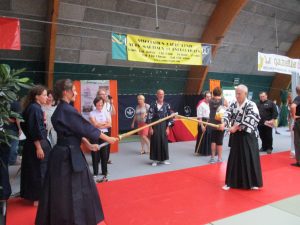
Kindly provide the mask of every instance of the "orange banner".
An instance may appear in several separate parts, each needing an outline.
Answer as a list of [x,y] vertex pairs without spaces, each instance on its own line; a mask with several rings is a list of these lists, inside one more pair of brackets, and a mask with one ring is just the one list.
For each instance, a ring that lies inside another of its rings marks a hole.
[[220,80],[214,80],[210,79],[209,82],[210,80],[209,86],[210,84],[210,92],[212,92],[214,88],[219,87],[221,87]]

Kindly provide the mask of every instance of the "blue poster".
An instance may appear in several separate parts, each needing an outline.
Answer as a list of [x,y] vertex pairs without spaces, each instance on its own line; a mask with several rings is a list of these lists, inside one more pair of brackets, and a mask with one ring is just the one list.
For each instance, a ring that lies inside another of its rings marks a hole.
[[123,60],[127,60],[127,52],[126,39],[126,35],[124,34],[112,33],[112,59]]

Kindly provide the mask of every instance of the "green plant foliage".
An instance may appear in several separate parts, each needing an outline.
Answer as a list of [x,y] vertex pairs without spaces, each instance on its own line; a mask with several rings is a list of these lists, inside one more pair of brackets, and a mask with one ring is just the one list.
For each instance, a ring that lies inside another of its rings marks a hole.
[[24,77],[20,79],[19,75],[25,71],[26,69],[15,70],[10,68],[10,66],[6,64],[0,64],[0,144],[4,143],[8,144],[8,140],[18,138],[13,136],[3,128],[4,124],[9,124],[9,118],[16,118],[21,119],[21,116],[17,113],[13,112],[11,109],[11,103],[18,99],[18,93],[22,87],[25,88],[31,88],[32,84],[29,78]]

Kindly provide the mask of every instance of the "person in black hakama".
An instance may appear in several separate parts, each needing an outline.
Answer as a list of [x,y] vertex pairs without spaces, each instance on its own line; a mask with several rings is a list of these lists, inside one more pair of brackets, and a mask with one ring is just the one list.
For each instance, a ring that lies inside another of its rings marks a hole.
[[23,148],[22,154],[21,173],[20,196],[25,199],[33,201],[36,206],[42,191],[42,187],[44,180],[47,168],[47,164],[49,155],[51,148],[50,144],[47,139],[47,131],[45,125],[45,116],[42,110],[41,106],[46,103],[47,99],[47,91],[45,87],[38,85],[30,90],[28,95],[25,100],[23,108],[25,108],[22,114],[24,121],[20,124],[26,138]]
[[297,85],[296,87],[296,91],[297,95],[293,101],[292,105],[291,106],[291,115],[295,122],[294,123],[293,129],[294,133],[294,138],[295,156],[296,162],[290,165],[300,167],[300,85]]
[[225,124],[226,127],[230,127],[229,130],[231,137],[231,147],[227,165],[225,185],[222,189],[227,190],[230,188],[249,189],[257,189],[263,186],[262,174],[261,169],[258,145],[258,130],[257,128],[260,118],[258,109],[255,103],[247,99],[248,88],[244,85],[239,85],[236,89],[236,101],[232,103],[225,113],[223,119],[224,124],[222,124],[220,129],[223,129]]
[[211,94],[209,91],[205,91],[207,92],[204,92],[204,99],[200,101],[200,102],[197,107],[197,119],[199,120],[198,127],[198,132],[195,149],[195,155],[197,155],[206,156],[211,155],[211,131],[209,127],[205,126],[202,122],[207,122],[210,114],[209,102],[211,98]]
[[[169,119],[153,126],[149,128],[149,134],[151,135],[150,142],[150,159],[153,160],[152,166],[157,166],[157,163],[160,162],[167,165],[171,163],[167,160],[169,159],[168,142],[169,126],[173,125],[173,120]],[[169,103],[164,102],[164,90],[158,90],[156,94],[157,100],[151,104],[149,110],[146,121],[148,124],[171,115],[171,111]]]
[[48,168],[43,190],[40,200],[35,223],[37,225],[96,225],[104,219],[102,207],[95,183],[91,174],[85,158],[80,148],[81,140],[90,149],[94,151],[98,150],[98,144],[91,144],[86,138],[96,141],[100,138],[111,143],[115,142],[116,138],[109,137],[93,126],[78,113],[74,107],[68,103],[75,100],[77,93],[71,79],[57,81],[55,87],[55,92],[60,101],[52,117],[52,124],[58,135],[58,140],[49,157]]

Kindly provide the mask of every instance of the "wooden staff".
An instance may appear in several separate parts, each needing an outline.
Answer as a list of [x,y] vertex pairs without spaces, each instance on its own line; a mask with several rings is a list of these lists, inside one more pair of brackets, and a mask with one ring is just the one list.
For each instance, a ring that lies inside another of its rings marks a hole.
[[[196,154],[199,154],[199,149],[204,135],[206,131],[206,129],[205,129],[204,132],[202,130],[202,134],[198,143],[198,145],[196,149]],[[208,125],[204,124],[204,128],[205,128],[207,127],[206,126]]]
[[[149,127],[153,126],[162,122],[178,115],[178,113],[174,113],[169,116],[163,118],[151,123],[141,127],[128,132],[120,135],[118,135],[118,141],[119,141],[124,138],[127,137],[128,137],[148,127]],[[99,145],[98,146],[99,150],[110,143],[106,142]]]
[[120,135],[118,135],[119,140],[121,140],[121,139],[132,135],[144,129],[145,128],[150,127],[154,125],[158,124],[162,122],[178,115],[178,113],[174,113],[169,116],[163,118],[151,123],[136,129]]
[[[210,126],[216,128],[220,128],[220,125],[219,124],[215,124],[207,122],[202,121],[202,123],[206,125],[206,126]],[[180,115],[175,116],[177,117],[189,120],[194,121],[198,123],[199,121],[197,119],[189,118],[191,117],[187,117]]]

